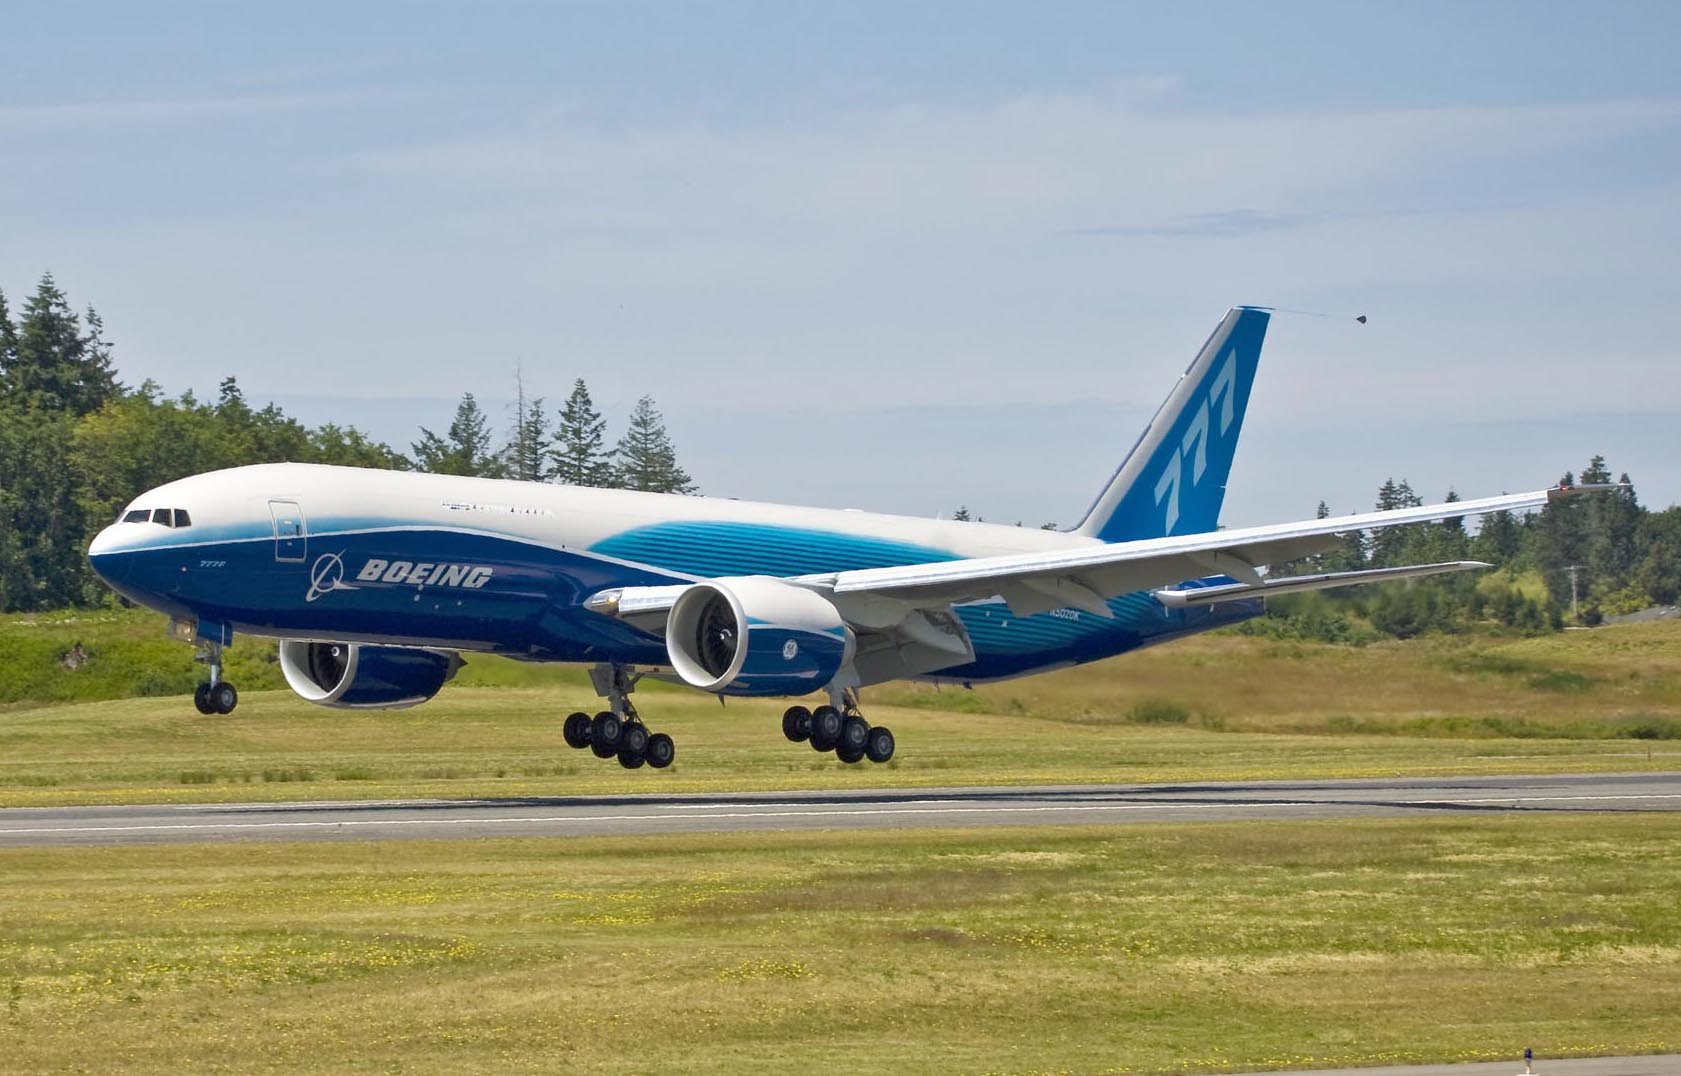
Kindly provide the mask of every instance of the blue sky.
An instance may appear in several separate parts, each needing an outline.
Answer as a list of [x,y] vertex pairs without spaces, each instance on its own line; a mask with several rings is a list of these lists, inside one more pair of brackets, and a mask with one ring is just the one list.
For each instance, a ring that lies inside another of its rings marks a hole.
[[1657,505],[1681,500],[1681,363],[1671,322],[1681,297],[1681,17],[1674,5],[1416,4],[816,4],[140,5],[64,3],[7,17],[8,67],[0,76],[0,285],[16,301],[44,269],[104,315],[125,377],[208,393],[226,373],[314,421],[355,422],[398,444],[447,417],[467,389],[501,409],[518,362],[534,390],[558,398],[582,375],[615,422],[642,391],[656,395],[691,470],[708,493],[933,514],[963,502],[990,519],[1072,522],[1226,306],[1248,302],[1335,314],[1275,318],[1228,498],[1228,521],[1259,522],[1367,506],[1384,477],[1407,476],[1426,494],[1530,488],[1602,451]]

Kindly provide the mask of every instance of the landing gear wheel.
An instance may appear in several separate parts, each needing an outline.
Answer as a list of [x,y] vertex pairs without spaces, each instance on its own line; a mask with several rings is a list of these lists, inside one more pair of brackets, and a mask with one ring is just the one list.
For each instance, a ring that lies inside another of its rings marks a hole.
[[563,736],[568,746],[575,749],[581,749],[589,746],[591,741],[591,718],[587,713],[575,712],[566,718],[563,727]]
[[236,707],[238,700],[237,690],[231,682],[222,681],[209,688],[207,695],[207,700],[213,708],[214,712],[225,715],[231,713]]
[[627,769],[636,769],[642,767],[647,761],[643,754],[630,751],[627,747],[621,749],[617,757],[620,764]]
[[874,763],[885,763],[892,758],[896,746],[894,736],[887,727],[877,726],[869,729],[866,751],[867,757]]
[[195,707],[200,714],[207,715],[217,713],[211,702],[209,696],[211,688],[209,684],[201,682],[196,686],[193,699]]
[[596,715],[591,724],[591,749],[596,756],[603,759],[611,757],[618,752],[625,725],[618,716],[610,712],[601,712]]
[[675,752],[674,743],[670,736],[663,733],[656,733],[649,736],[643,756],[649,765],[657,769],[664,769],[672,764]]
[[863,747],[855,747],[842,743],[835,748],[836,756],[841,762],[851,764],[860,762],[865,756]]
[[783,715],[783,733],[789,741],[798,743],[807,740],[811,734],[811,711],[805,707],[796,705],[788,708]]
[[832,706],[819,706],[812,712],[809,739],[814,749],[820,751],[834,750],[843,732],[844,720],[839,710]]
[[837,751],[843,748],[850,752],[857,752],[861,758],[866,746],[871,728],[864,719],[856,714],[845,716],[837,745]]
[[632,755],[640,761],[644,756],[650,737],[647,728],[638,722],[624,723],[620,739],[620,757],[622,762],[627,754]]

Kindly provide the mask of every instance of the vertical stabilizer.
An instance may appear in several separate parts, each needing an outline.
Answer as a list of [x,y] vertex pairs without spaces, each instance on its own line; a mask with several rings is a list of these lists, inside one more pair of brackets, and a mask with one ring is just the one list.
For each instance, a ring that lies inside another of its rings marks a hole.
[[1236,307],[1227,312],[1075,532],[1115,542],[1215,531],[1270,315],[1260,308]]

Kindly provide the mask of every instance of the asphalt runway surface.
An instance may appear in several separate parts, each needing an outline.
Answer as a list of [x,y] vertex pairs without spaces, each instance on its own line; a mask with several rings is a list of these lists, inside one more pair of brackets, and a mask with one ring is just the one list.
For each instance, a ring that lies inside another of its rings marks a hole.
[[636,836],[669,833],[885,829],[940,826],[1127,824],[1162,822],[1575,812],[1640,812],[1681,810],[1681,773],[1122,785],[890,789],[715,794],[635,795],[488,799],[98,806],[0,809],[0,847],[278,840],[366,840],[510,837]]

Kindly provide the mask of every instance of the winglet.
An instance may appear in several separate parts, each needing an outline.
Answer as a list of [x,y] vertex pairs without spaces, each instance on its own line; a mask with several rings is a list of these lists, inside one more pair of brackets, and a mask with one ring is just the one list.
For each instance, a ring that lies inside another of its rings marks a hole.
[[1571,485],[1563,484],[1547,489],[1547,497],[1549,502],[1575,496],[1592,493],[1616,491],[1630,489],[1630,483],[1597,483],[1595,484]]

